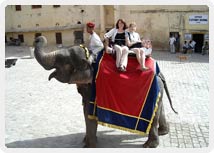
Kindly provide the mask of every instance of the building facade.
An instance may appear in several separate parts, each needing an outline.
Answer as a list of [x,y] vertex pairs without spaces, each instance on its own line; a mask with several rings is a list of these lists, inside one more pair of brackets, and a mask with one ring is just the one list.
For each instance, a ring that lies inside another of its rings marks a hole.
[[183,43],[186,39],[188,41],[192,39],[196,41],[196,52],[200,52],[201,48],[205,41],[209,41],[209,7],[196,5],[194,6],[189,6],[179,5],[171,6],[162,5],[164,6],[146,5],[93,5],[8,5],[5,9],[6,18],[5,19],[5,41],[8,41],[12,38],[19,38],[23,45],[33,46],[33,41],[36,36],[43,35],[47,37],[49,45],[62,45],[67,46],[82,43],[88,43],[88,35],[85,29],[85,23],[89,21],[95,22],[96,26],[95,31],[99,34],[102,40],[105,32],[114,27],[116,21],[120,18],[124,18],[127,24],[128,24],[134,21],[137,25],[137,31],[141,36],[143,38],[150,38],[153,42],[153,46],[154,50],[169,50],[169,38],[170,34],[174,34],[177,40],[176,47],[179,52]]

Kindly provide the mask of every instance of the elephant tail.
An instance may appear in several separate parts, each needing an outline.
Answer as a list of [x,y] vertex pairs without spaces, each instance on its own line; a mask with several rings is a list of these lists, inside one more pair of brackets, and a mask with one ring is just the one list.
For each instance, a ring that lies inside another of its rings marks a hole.
[[163,82],[165,91],[166,91],[166,95],[167,95],[171,108],[174,112],[174,113],[178,114],[178,113],[173,107],[172,102],[168,89],[164,75],[163,75],[160,71],[159,76]]

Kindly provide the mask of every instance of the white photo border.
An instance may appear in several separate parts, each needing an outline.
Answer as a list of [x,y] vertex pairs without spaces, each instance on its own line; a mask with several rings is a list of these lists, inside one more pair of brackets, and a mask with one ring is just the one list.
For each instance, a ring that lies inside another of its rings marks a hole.
[[[62,0],[64,1],[54,0],[45,1],[39,0],[5,0],[0,3],[0,30],[1,28],[0,36],[0,40],[1,44],[0,49],[0,73],[1,71],[0,80],[1,89],[0,96],[0,139],[0,153],[4,152],[15,153],[29,153],[48,152],[53,153],[76,152],[95,152],[99,151],[106,152],[112,151],[110,152],[146,152],[159,153],[174,152],[179,153],[177,152],[187,153],[191,152],[198,153],[203,153],[210,152],[214,153],[214,124],[212,114],[209,110],[209,119],[210,123],[209,130],[210,128],[209,135],[209,147],[205,148],[170,148],[144,149],[132,148],[128,149],[112,148],[87,149],[79,148],[78,149],[74,148],[65,149],[37,148],[15,148],[13,149],[5,147],[4,132],[5,134],[5,107],[4,103],[5,99],[5,70],[4,66],[5,48],[3,44],[5,44],[4,35],[5,37],[5,7],[8,5],[39,5],[37,4],[46,5],[54,5],[52,4],[61,5],[120,5],[207,5],[209,8],[209,38],[210,42],[209,63],[209,68],[210,74],[209,78],[214,78],[214,66],[213,68],[214,62],[213,54],[214,46],[214,22],[213,24],[214,16],[214,0],[181,0],[177,1],[167,0],[162,0],[158,1],[154,0],[116,0],[118,1],[110,0],[106,1],[96,0],[77,0],[79,1],[71,0]],[[210,89],[209,87],[210,93],[210,110],[214,110],[214,104],[211,100],[214,99],[214,84],[212,80],[210,80]]]

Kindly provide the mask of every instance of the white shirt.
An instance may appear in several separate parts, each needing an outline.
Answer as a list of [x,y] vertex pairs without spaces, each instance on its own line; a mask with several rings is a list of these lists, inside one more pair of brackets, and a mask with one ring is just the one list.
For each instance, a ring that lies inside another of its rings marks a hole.
[[188,48],[189,44],[188,46],[188,43],[186,43],[182,46]]
[[132,44],[132,42],[137,42],[141,41],[140,38],[139,34],[136,32],[129,32],[130,36],[130,38],[128,34],[128,38]]
[[170,37],[169,41],[171,46],[172,45],[173,45],[176,40],[175,37]]
[[192,42],[190,44],[191,47],[194,48],[196,43],[196,42],[192,40]]
[[[112,29],[104,35],[104,38],[111,38],[113,42],[115,41],[115,37],[118,32],[118,29],[114,28]],[[128,35],[127,31],[125,31],[125,37],[129,36]]]
[[104,46],[99,36],[94,32],[90,35],[89,40],[89,50],[93,52],[92,53],[96,55],[96,54],[104,48]]

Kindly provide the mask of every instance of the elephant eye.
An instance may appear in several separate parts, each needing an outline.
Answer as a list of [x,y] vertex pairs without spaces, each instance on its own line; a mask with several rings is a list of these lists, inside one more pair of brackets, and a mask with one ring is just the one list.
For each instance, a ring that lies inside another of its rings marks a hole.
[[66,70],[70,71],[70,73],[75,73],[77,71],[73,66],[69,64],[69,65],[66,66]]
[[73,69],[73,73],[74,73],[78,70],[75,69]]

